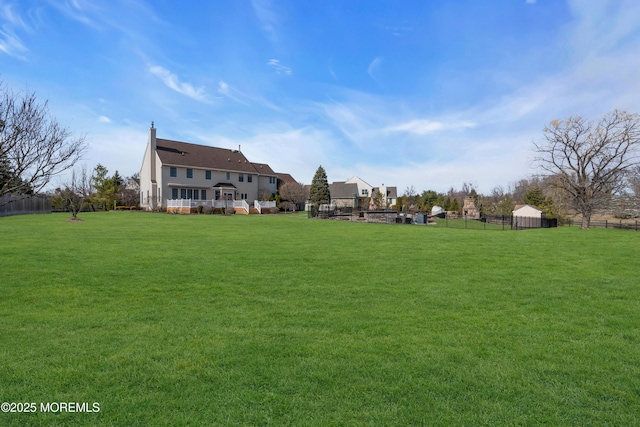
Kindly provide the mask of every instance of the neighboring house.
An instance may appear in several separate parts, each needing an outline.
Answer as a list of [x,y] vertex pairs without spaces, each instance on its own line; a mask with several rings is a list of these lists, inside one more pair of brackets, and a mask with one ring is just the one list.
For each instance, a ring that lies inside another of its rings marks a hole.
[[385,203],[388,208],[397,204],[397,187],[386,186],[383,184],[382,186],[373,189],[377,192],[379,191],[383,194]]
[[290,182],[297,182],[290,174],[282,173],[277,173],[277,187],[278,189],[283,185]]
[[374,187],[369,184],[360,178],[355,176],[344,182],[350,184],[357,184],[357,190],[359,197],[365,198],[371,196],[372,191]]
[[329,185],[329,190],[331,198],[331,205],[337,208],[344,208],[346,207],[357,208],[359,198],[357,185],[355,183],[335,182]]
[[344,182],[348,184],[352,183],[357,185],[359,197],[363,198],[367,198],[372,196],[373,191],[378,191],[382,192],[384,199],[385,206],[393,206],[397,204],[397,187],[385,186],[384,184],[379,187],[374,187],[367,183],[367,182],[356,176],[355,176]]
[[240,150],[227,149],[156,138],[156,130],[152,122],[140,174],[140,207],[149,210],[161,208],[166,209],[170,200],[189,200],[191,208],[198,205],[214,206],[216,201],[244,201],[265,200],[265,195],[275,195],[277,188],[277,176],[267,164],[250,162]]
[[[397,204],[397,187],[388,187],[383,185],[379,187],[373,187],[359,177],[355,176],[346,181],[340,181],[329,184],[330,197],[331,197],[330,205],[335,208],[343,208],[348,207],[356,209],[363,209],[365,210],[369,208],[369,198],[376,192],[380,191],[384,196],[384,203],[386,208]],[[308,201],[304,209],[309,209]],[[304,187],[310,188],[309,185]]]

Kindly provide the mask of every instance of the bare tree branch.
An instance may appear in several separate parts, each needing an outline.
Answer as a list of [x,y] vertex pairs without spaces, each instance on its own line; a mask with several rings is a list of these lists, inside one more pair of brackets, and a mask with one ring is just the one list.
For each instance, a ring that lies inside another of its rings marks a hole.
[[544,130],[544,140],[538,143],[534,142],[534,148],[538,155],[535,160],[538,165],[549,176],[554,178],[549,181],[565,193],[570,206],[582,215],[582,228],[589,228],[591,216],[595,208],[605,206],[611,195],[623,191],[627,183],[625,179],[629,170],[638,165],[640,158],[640,115],[616,110],[605,115],[597,124],[579,116],[569,118],[565,120],[553,120]]
[[35,92],[15,93],[0,82],[0,160],[6,167],[6,172],[12,178],[0,180],[0,196],[10,193],[19,194],[27,194],[39,192],[49,183],[52,177],[72,167],[82,156],[86,148],[84,136],[74,138],[70,130],[62,126],[49,114],[47,101],[39,104]]

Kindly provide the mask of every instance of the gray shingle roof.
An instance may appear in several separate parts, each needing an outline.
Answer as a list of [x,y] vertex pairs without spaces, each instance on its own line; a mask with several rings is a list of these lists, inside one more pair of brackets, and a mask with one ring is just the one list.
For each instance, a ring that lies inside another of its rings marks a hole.
[[[156,141],[157,149],[156,151],[163,164],[187,167],[200,168],[227,171],[234,171],[270,175],[275,175],[273,171],[268,165],[249,162],[241,151],[181,142],[157,138]],[[256,165],[261,166],[256,169]]]
[[332,199],[353,199],[358,191],[357,184],[353,183],[348,184],[344,182],[335,182],[329,185],[330,195]]

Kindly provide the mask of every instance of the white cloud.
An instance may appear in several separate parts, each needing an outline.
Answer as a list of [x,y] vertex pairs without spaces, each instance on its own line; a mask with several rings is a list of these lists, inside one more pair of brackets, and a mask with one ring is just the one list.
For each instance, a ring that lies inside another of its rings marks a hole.
[[402,131],[420,135],[424,135],[447,130],[457,130],[461,129],[472,128],[476,126],[475,123],[468,121],[444,122],[425,120],[413,120],[405,123],[387,128],[390,131]]
[[218,86],[218,93],[227,97],[241,104],[246,105],[250,105],[246,101],[246,96],[240,92],[223,81],[219,81]]
[[233,148],[241,145],[242,151],[251,162],[265,163],[272,167],[276,172],[289,173],[297,180],[309,184],[318,165],[329,165],[336,154],[342,152],[339,143],[328,132],[311,127],[300,128],[296,129],[285,123],[275,123],[247,129],[252,136],[245,138],[232,138],[206,135],[198,138],[214,146]]
[[27,59],[22,53],[27,51],[27,49],[20,38],[12,31],[4,28],[0,30],[0,50],[6,54],[21,59]]
[[276,71],[277,74],[291,75],[292,73],[292,69],[281,64],[279,60],[275,59],[270,59],[267,63],[272,69]]
[[100,12],[95,4],[90,3],[85,0],[75,0],[67,1],[49,0],[50,5],[56,8],[70,18],[96,29],[100,28],[100,26],[95,20],[91,19],[89,15],[99,16],[104,15],[104,11]]
[[368,75],[379,85],[381,85],[381,84],[375,75],[380,67],[382,62],[382,58],[380,57],[376,57],[369,65],[367,71]]
[[101,115],[100,117],[99,115],[98,121],[102,123],[111,123],[111,119],[109,117]]
[[252,5],[256,16],[260,22],[262,28],[270,40],[274,43],[278,42],[278,38],[276,29],[279,24],[279,20],[278,16],[275,12],[272,4],[270,0],[252,0]]
[[0,29],[0,51],[10,56],[12,56],[24,60],[27,58],[22,54],[28,50],[21,39],[16,33],[16,29],[20,29],[29,31],[30,29],[25,23],[21,15],[13,10],[13,6],[10,4],[5,4],[0,6],[0,20],[5,21],[5,22]]
[[196,100],[203,102],[207,102],[207,100],[204,87],[197,88],[189,83],[180,82],[179,78],[168,70],[160,66],[149,66],[149,71],[161,79],[165,84],[167,86],[177,92]]

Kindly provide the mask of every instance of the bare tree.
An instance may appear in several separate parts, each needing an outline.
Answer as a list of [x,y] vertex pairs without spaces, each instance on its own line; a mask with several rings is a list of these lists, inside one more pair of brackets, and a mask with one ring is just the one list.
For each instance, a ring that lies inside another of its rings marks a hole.
[[259,200],[262,201],[267,201],[271,198],[272,194],[270,190],[265,188],[261,188],[259,191]]
[[39,103],[35,93],[15,93],[0,82],[0,158],[5,166],[6,171],[13,178],[0,181],[0,197],[5,194],[26,194],[39,192],[49,183],[52,177],[72,167],[81,157],[86,147],[84,136],[73,138],[69,129],[62,126],[49,114],[47,101]]
[[629,187],[630,189],[636,197],[640,197],[640,165],[638,165],[631,170],[629,174]]
[[595,123],[579,116],[569,118],[565,120],[553,120],[544,130],[544,141],[534,144],[538,156],[535,161],[548,176],[555,176],[550,182],[562,190],[566,195],[569,206],[582,216],[581,228],[588,229],[594,209],[606,206],[611,195],[623,190],[627,171],[638,164],[640,141],[640,116],[622,111],[616,110],[605,115],[599,122]]
[[402,211],[407,212],[413,207],[417,205],[419,197],[413,185],[411,185],[406,187],[402,196]]
[[123,182],[119,187],[119,192],[118,196],[119,202],[125,206],[130,207],[134,207],[139,204],[140,182],[139,173],[136,172],[135,174],[129,177],[125,178]]
[[[279,191],[280,196],[285,206],[291,207],[291,205],[295,206],[298,209],[308,200],[309,196],[309,192],[305,185],[299,182],[291,181],[280,186]],[[285,202],[289,202],[288,204]]]
[[92,177],[88,172],[86,166],[83,166],[79,171],[73,170],[69,181],[63,184],[63,188],[59,189],[60,196],[66,209],[70,211],[74,220],[77,220],[77,215],[82,209],[86,200],[90,197],[92,190]]

